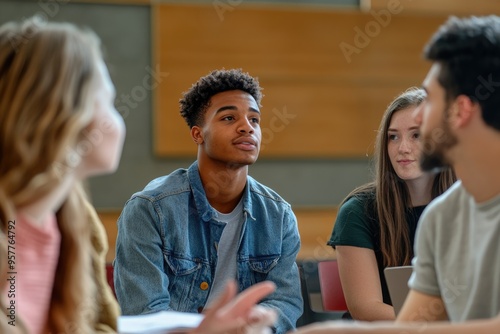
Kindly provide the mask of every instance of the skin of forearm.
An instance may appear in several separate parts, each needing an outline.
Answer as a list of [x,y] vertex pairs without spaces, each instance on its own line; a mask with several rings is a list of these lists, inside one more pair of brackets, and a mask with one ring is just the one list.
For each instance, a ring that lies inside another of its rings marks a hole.
[[363,303],[362,307],[350,309],[351,316],[356,320],[365,321],[395,321],[395,315],[393,307],[387,304],[382,303],[377,301],[378,302],[373,302]]
[[500,319],[486,320],[470,321],[466,323],[458,324],[451,324],[447,322],[433,323],[423,323],[425,322],[401,324],[396,325],[392,322],[367,323],[363,322],[347,322],[333,321],[316,324],[299,328],[295,334],[447,334],[451,333],[456,334],[486,334],[495,333],[500,330]]
[[386,326],[395,326],[390,324],[380,325],[380,328],[375,328],[375,332],[365,332],[368,334],[380,334],[384,333],[389,334],[447,334],[451,333],[456,334],[488,334],[497,332],[500,329],[494,325],[490,320],[485,320],[481,321],[477,321],[459,324],[451,324],[448,322],[442,322],[432,323],[434,322],[406,324],[402,327],[395,327],[388,331]]

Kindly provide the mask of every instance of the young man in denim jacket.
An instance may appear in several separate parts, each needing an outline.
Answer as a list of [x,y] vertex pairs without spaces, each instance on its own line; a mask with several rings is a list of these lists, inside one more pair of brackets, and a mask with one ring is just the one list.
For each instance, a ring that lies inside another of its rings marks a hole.
[[202,78],[186,92],[180,102],[181,112],[191,130],[192,139],[198,146],[197,160],[187,169],[179,169],[168,175],[155,179],[142,191],[137,193],[127,202],[119,219],[115,266],[115,289],[123,314],[144,314],[167,310],[190,312],[203,312],[220,293],[228,280],[236,279],[240,291],[260,281],[268,280],[276,283],[276,291],[261,302],[261,307],[274,309],[279,315],[273,331],[277,333],[284,333],[294,328],[297,320],[302,313],[302,301],[297,267],[294,261],[301,245],[296,220],[290,206],[277,193],[248,176],[248,167],[257,160],[261,143],[260,112],[261,89],[256,79],[238,70],[217,70]]

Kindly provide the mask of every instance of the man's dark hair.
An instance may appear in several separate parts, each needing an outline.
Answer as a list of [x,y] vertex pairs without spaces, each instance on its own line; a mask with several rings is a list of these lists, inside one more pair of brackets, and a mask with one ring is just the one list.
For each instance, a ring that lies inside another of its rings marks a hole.
[[486,16],[484,17],[477,17],[461,18],[451,17],[436,33],[425,48],[424,53],[426,59],[441,63],[441,70],[438,80],[445,90],[447,102],[462,94],[467,96],[480,105],[484,122],[500,131],[500,16]]
[[185,93],[180,101],[180,114],[186,121],[190,128],[196,125],[201,125],[203,122],[203,117],[206,110],[208,108],[211,97],[219,93],[232,90],[240,90],[252,95],[259,106],[262,96],[259,84],[258,79],[253,77],[239,69],[223,70],[216,70],[201,78]]

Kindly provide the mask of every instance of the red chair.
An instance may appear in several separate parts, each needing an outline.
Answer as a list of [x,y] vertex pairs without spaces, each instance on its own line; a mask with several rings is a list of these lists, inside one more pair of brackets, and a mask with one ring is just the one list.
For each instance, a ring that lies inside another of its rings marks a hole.
[[330,260],[326,261],[322,261],[318,262],[318,271],[323,307],[324,311],[346,311],[348,310],[343,292],[338,269],[338,265],[336,260]]
[[299,274],[301,285],[301,290],[303,301],[303,313],[296,323],[297,327],[301,327],[313,323],[332,320],[340,320],[346,312],[342,311],[324,311],[313,309],[313,300],[311,299],[312,295],[320,292],[317,261],[313,264],[310,262],[306,263],[299,261],[297,263],[299,270]]
[[106,266],[106,273],[107,281],[116,299],[115,287],[114,289],[113,269],[114,270],[112,265],[111,263],[107,263]]

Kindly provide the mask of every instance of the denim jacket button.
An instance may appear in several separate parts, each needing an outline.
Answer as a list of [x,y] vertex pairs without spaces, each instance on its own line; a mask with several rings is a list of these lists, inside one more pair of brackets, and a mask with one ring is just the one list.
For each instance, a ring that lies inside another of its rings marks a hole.
[[207,290],[209,288],[209,284],[206,282],[202,282],[200,285],[201,290]]
[[197,312],[201,314],[202,313],[204,308],[202,307],[204,306],[200,306],[199,308],[198,306]]

